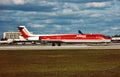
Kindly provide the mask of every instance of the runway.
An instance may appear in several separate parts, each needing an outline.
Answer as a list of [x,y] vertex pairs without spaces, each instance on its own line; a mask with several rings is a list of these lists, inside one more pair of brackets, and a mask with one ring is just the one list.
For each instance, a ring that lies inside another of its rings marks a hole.
[[0,46],[0,50],[54,50],[67,49],[120,49],[120,44],[113,44],[109,45],[101,45],[99,46],[95,45],[91,46],[87,45],[69,45],[55,46],[47,46],[33,45],[18,45],[14,46],[16,45],[10,46],[12,45],[6,46]]

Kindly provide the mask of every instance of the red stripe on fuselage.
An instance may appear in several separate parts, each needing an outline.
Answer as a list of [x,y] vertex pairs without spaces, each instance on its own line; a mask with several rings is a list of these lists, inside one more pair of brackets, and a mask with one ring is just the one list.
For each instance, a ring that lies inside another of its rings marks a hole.
[[107,40],[108,39],[109,41],[109,38],[103,38],[105,37],[101,34],[82,34],[84,35],[78,34],[72,34],[70,35],[63,35],[49,36],[42,36],[40,37],[42,41],[43,40],[101,40],[106,39]]
[[30,37],[25,31],[24,29],[20,29],[20,32],[25,39],[29,37]]

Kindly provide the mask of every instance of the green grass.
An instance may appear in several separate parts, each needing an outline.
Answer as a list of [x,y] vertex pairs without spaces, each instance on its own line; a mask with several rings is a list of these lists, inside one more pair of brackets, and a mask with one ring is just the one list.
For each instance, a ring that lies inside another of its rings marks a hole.
[[104,50],[96,50],[93,49],[89,50],[10,50],[0,51],[0,77],[120,77],[120,51],[119,49],[113,50],[108,50],[110,49]]

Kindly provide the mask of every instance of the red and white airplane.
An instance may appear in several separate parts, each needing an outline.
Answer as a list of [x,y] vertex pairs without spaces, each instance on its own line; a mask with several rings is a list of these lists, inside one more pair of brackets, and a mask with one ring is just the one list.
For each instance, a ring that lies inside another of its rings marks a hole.
[[62,43],[107,43],[111,42],[111,39],[109,37],[105,36],[102,34],[84,34],[80,31],[79,30],[79,34],[44,34],[36,35],[31,33],[27,30],[25,26],[18,26],[19,31],[23,37],[25,39],[31,41],[29,40],[34,41],[41,41],[49,43],[52,43],[52,46],[55,46],[56,43],[59,47],[61,44]]

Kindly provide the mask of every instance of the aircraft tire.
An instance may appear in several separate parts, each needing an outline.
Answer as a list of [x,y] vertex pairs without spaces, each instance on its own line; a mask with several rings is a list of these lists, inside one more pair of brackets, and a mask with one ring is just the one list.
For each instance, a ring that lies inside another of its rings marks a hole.
[[55,43],[52,43],[52,46],[55,46]]
[[58,46],[61,46],[61,43],[58,43]]

